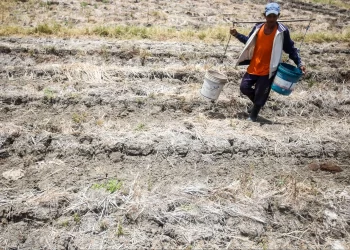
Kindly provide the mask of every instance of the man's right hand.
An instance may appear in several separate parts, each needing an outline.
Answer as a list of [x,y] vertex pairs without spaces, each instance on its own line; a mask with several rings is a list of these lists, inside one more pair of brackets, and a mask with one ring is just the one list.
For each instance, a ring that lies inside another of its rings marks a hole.
[[232,36],[236,36],[238,34],[237,30],[233,27],[230,28],[230,33]]

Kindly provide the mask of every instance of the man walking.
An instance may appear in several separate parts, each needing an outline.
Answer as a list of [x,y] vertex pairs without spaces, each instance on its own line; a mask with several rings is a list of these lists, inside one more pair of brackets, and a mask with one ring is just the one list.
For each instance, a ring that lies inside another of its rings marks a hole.
[[294,46],[294,42],[291,40],[289,31],[287,27],[277,21],[280,15],[280,6],[276,3],[267,3],[264,14],[266,21],[265,23],[257,23],[248,36],[238,33],[235,28],[230,28],[230,34],[236,37],[241,42],[245,44],[245,46],[237,61],[237,65],[249,65],[247,71],[243,77],[240,87],[241,92],[249,98],[253,103],[253,107],[250,111],[250,115],[248,119],[254,122],[257,120],[260,109],[265,105],[270,92],[272,83],[279,64],[282,58],[282,51],[288,54],[290,59],[305,73],[306,68],[302,62],[297,50]]

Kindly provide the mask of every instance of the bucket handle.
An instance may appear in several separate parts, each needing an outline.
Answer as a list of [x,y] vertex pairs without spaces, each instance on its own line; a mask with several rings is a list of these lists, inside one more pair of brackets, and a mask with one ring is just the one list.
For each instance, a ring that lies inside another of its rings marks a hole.
[[308,26],[306,28],[303,38],[298,50],[299,54],[300,54],[302,44],[303,44],[306,34],[310,27],[312,19],[310,19]]
[[[312,21],[316,19],[309,19],[311,20],[306,20],[304,21],[309,21],[309,22],[308,26],[307,26],[304,34],[300,45],[298,49],[297,49],[299,56],[300,54],[301,48],[305,39],[307,31],[309,30],[310,26]],[[288,58],[284,60],[285,63],[290,59]]]

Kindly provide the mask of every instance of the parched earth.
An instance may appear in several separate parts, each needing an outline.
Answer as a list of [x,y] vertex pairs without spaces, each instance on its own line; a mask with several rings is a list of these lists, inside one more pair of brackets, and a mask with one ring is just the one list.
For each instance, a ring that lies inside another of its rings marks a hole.
[[[350,44],[335,42],[316,44],[304,43],[300,52],[309,70],[289,97],[272,92],[257,124],[246,121],[249,100],[239,94],[239,82],[246,68],[233,66],[243,45],[232,38],[222,64],[225,43],[135,40],[120,40],[96,37],[62,38],[52,36],[0,37],[0,89],[0,249],[263,249],[350,249],[350,56]],[[57,0],[44,7],[31,1],[20,1],[10,14],[23,13],[15,20],[26,28],[54,15],[57,22],[69,22],[79,27],[89,24],[166,25],[178,28],[224,25],[227,20],[258,19],[266,1],[215,1],[211,4],[204,1],[86,1],[86,5],[72,1]],[[342,33],[349,23],[349,10],[333,6],[325,6],[298,1],[281,2],[283,18],[297,18],[301,16],[314,16],[317,20],[310,26],[310,32],[331,30]],[[213,102],[203,97],[200,92],[206,70],[211,69],[227,74],[229,80],[217,101]],[[291,30],[305,29],[307,23],[291,23]],[[251,26],[241,24],[238,29]]]

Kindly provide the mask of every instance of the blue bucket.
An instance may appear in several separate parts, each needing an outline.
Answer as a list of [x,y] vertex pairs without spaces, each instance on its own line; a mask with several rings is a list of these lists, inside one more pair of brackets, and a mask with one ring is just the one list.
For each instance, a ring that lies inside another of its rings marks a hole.
[[284,63],[280,63],[279,67],[278,65],[277,73],[275,77],[271,88],[276,92],[282,95],[286,95],[287,96],[291,94],[291,93],[294,89],[298,81],[303,74],[301,70],[298,68],[288,64]]

